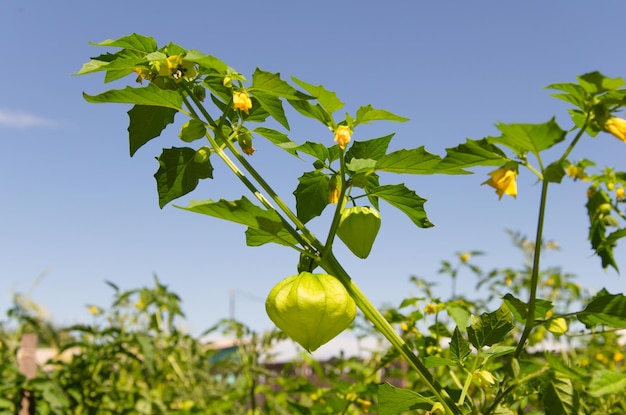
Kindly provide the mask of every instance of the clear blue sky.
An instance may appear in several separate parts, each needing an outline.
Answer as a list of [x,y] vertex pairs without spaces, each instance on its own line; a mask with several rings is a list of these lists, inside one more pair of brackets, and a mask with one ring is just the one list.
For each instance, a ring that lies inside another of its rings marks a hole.
[[[258,330],[271,327],[262,305],[266,294],[277,281],[294,273],[298,255],[282,246],[245,247],[244,227],[158,205],[154,178],[160,148],[177,145],[175,127],[129,158],[125,105],[90,105],[81,98],[82,91],[94,94],[105,90],[101,74],[72,78],[84,62],[105,51],[87,44],[136,32],[155,37],[161,45],[170,41],[217,56],[246,75],[258,67],[335,90],[350,112],[367,103],[412,118],[407,124],[382,123],[358,128],[355,139],[376,137],[395,131],[394,148],[424,146],[437,155],[465,140],[495,134],[495,122],[545,122],[555,114],[563,128],[570,128],[566,104],[554,99],[542,87],[551,83],[574,81],[576,75],[597,69],[609,76],[626,76],[623,28],[626,2],[540,1],[514,2],[490,1],[371,1],[109,2],[4,0],[0,6],[0,36],[3,40],[0,99],[1,176],[4,182],[0,205],[0,311],[9,308],[12,291],[27,293],[39,274],[46,274],[31,296],[47,308],[56,322],[66,324],[90,320],[85,304],[109,305],[112,292],[103,281],[110,280],[125,290],[151,284],[153,273],[182,297],[189,330],[201,331],[228,315],[229,291],[236,289],[236,317]],[[412,274],[436,281],[440,259],[454,259],[454,252],[474,249],[488,252],[479,262],[485,268],[518,265],[522,259],[503,230],[512,229],[533,237],[539,189],[528,171],[522,171],[517,200],[506,197],[499,201],[492,189],[481,185],[490,169],[482,169],[472,176],[387,177],[386,183],[404,182],[428,200],[426,208],[434,228],[422,231],[391,207],[382,205],[383,226],[372,255],[363,262],[340,250],[346,269],[377,305],[396,304],[413,290],[407,280]],[[562,250],[547,256],[545,262],[579,275],[579,282],[590,287],[624,292],[624,279],[613,271],[603,272],[586,239],[585,184],[568,182],[551,190],[545,236],[560,243]],[[253,159],[289,202],[299,176],[311,163],[294,161],[256,140]],[[624,169],[625,145],[607,134],[592,140],[587,138],[571,157],[585,157]],[[234,185],[225,168],[216,168],[217,181],[208,182],[178,203],[185,205],[189,199],[239,198],[246,190]],[[332,139],[321,125],[293,118],[292,140]],[[461,280],[459,289],[473,293],[475,280]],[[616,251],[617,264],[626,269],[623,246]],[[449,294],[449,279],[440,279],[441,296]]]

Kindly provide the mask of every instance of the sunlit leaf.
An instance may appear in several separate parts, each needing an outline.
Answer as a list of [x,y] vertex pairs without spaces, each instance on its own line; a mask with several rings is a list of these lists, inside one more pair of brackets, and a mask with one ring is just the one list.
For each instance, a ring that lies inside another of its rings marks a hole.
[[228,66],[224,62],[217,58],[213,56],[209,55],[205,55],[200,52],[196,50],[190,50],[185,54],[184,59],[192,62],[196,63],[203,68],[210,70],[214,70],[220,74],[227,74]]
[[540,152],[549,148],[565,139],[566,131],[562,130],[553,118],[547,122],[539,124],[510,124],[500,123],[496,126],[503,134],[497,137],[488,137],[487,140],[490,143],[500,144],[512,149],[518,155],[522,155],[528,152],[532,153],[538,156]]
[[[286,117],[282,103],[280,99],[275,96],[259,94],[258,93],[255,95],[255,99],[266,112],[270,115],[284,127],[289,131],[289,123]],[[250,117],[245,118],[249,121],[254,120]],[[265,116],[264,118],[258,121],[265,121]]]
[[206,133],[206,127],[204,123],[194,118],[192,118],[182,125],[179,135],[179,138],[183,141],[187,142],[191,142],[204,137]]
[[116,39],[117,40],[108,39],[98,43],[89,43],[95,46],[116,47],[134,50],[149,53],[157,50],[158,46],[154,38],[134,33],[133,34]]
[[[515,297],[512,294],[508,293],[502,299],[512,313],[516,320],[525,324],[527,317],[527,303]],[[545,317],[547,312],[553,308],[552,302],[544,299],[535,299],[535,319],[539,319]]]
[[597,94],[617,89],[623,86],[625,83],[622,78],[611,78],[605,76],[598,71],[593,72],[578,76],[579,83],[589,94]]
[[397,208],[408,216],[411,221],[421,228],[428,228],[434,226],[428,219],[423,206],[426,200],[417,195],[413,190],[409,189],[403,184],[395,185],[384,185],[371,189],[368,194],[379,198],[385,201],[391,205]]
[[376,166],[376,170],[400,174],[434,174],[438,172],[435,168],[441,160],[439,156],[427,152],[423,146],[418,148],[408,150],[404,149],[390,153],[379,158]]
[[339,100],[335,93],[326,89],[321,85],[312,85],[292,76],[292,80],[315,98],[321,107],[327,114],[331,114],[344,107],[344,103]]
[[594,372],[591,380],[589,383],[587,391],[591,396],[600,397],[609,394],[623,395],[626,390],[626,375],[620,372],[607,370],[599,370],[601,371]]
[[315,217],[320,215],[329,202],[329,184],[330,180],[328,176],[320,172],[315,171],[305,173],[298,179],[299,183],[296,189],[293,193],[296,199],[296,204],[297,216],[304,224]]
[[265,230],[250,228],[248,228],[245,233],[246,237],[246,244],[249,246],[258,246],[269,243],[275,243],[286,246],[293,246],[298,244],[298,241],[285,229],[280,229],[272,233]]
[[297,155],[297,151],[298,143],[295,142],[289,139],[287,135],[281,132],[271,129],[263,127],[258,127],[251,131],[262,136],[275,145],[293,155]]
[[188,113],[182,109],[182,96],[176,91],[161,89],[151,84],[147,86],[139,88],[127,87],[120,90],[109,90],[97,95],[90,95],[83,92],[83,96],[86,101],[93,103],[126,103],[130,104],[165,107],[174,109]]
[[250,90],[255,95],[270,95],[276,97],[280,97],[291,100],[306,99],[312,99],[313,97],[307,95],[297,90],[288,83],[280,78],[280,74],[268,72],[257,68],[253,74]]
[[461,365],[463,365],[466,358],[471,354],[471,350],[468,342],[462,335],[458,327],[456,327],[453,334],[449,344],[450,348],[450,352],[453,360]]
[[368,159],[377,160],[385,155],[389,144],[394,135],[394,133],[383,137],[362,141],[355,140],[346,152],[345,157],[346,162],[350,162],[353,158],[360,159]]
[[439,163],[436,169],[438,172],[451,171],[458,173],[462,173],[462,169],[477,166],[501,166],[509,160],[505,153],[500,148],[493,144],[489,143],[486,139],[476,140],[467,139],[465,143],[461,144],[456,147],[446,149],[446,155]]
[[368,123],[372,121],[383,120],[401,122],[405,122],[409,120],[409,118],[402,117],[394,114],[386,110],[382,109],[376,109],[371,105],[367,105],[359,108],[356,113],[356,117],[355,124],[363,124]]
[[170,149],[164,149],[161,155],[157,158],[160,166],[154,176],[156,180],[159,197],[159,205],[161,208],[171,201],[188,193],[195,189],[200,179],[212,178],[213,168],[208,157],[196,162],[196,150],[189,148],[178,148],[174,147]]
[[583,310],[577,314],[578,319],[582,322],[589,328],[600,324],[619,329],[626,328],[626,297],[622,294],[609,294],[605,291],[603,291],[592,299]]
[[424,363],[427,368],[431,368],[445,366],[455,366],[456,362],[453,360],[440,357],[436,356],[428,356],[424,358]]
[[431,409],[435,402],[430,399],[425,397],[414,391],[395,387],[387,383],[378,386],[378,415],[395,415],[407,411],[417,409]]
[[127,112],[130,120],[128,129],[129,135],[130,154],[132,157],[138,149],[152,139],[158,137],[166,127],[169,124],[173,123],[177,110],[170,108],[156,106],[136,105]]

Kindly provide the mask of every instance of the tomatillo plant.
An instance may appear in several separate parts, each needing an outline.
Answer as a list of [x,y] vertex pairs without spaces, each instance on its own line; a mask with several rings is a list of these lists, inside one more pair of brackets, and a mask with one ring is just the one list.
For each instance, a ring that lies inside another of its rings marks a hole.
[[[90,59],[77,74],[104,72],[107,83],[133,74],[140,85],[108,90],[96,95],[82,94],[88,102],[132,104],[129,129],[130,155],[159,135],[179,116],[187,117],[179,132],[180,146],[165,148],[158,158],[159,167],[155,175],[160,208],[194,190],[201,179],[213,179],[213,163],[219,158],[256,199],[193,201],[182,209],[246,225],[246,244],[252,247],[274,242],[297,251],[297,274],[277,284],[267,298],[267,312],[275,324],[307,350],[314,350],[344,330],[354,318],[354,304],[409,364],[430,390],[430,396],[411,396],[436,411],[457,414],[478,409],[466,400],[469,385],[478,379],[483,387],[498,387],[500,391],[488,413],[494,412],[509,388],[506,377],[495,378],[479,361],[479,356],[495,354],[483,349],[495,347],[513,327],[513,314],[523,320],[524,329],[513,354],[519,358],[539,316],[536,294],[539,276],[540,242],[535,248],[528,302],[510,298],[494,312],[471,317],[469,325],[460,318],[451,341],[463,346],[464,356],[453,361],[462,365],[470,353],[470,343],[477,351],[470,377],[443,388],[420,358],[358,287],[333,252],[333,244],[337,235],[359,259],[368,257],[381,224],[381,201],[402,211],[419,229],[432,227],[424,209],[425,199],[401,183],[385,183],[383,174],[467,174],[475,166],[498,167],[483,184],[493,187],[500,198],[504,195],[517,196],[516,178],[521,168],[528,168],[542,183],[536,240],[541,242],[548,184],[561,182],[569,165],[568,156],[585,133],[594,136],[604,130],[623,140],[625,129],[616,114],[626,103],[625,82],[595,73],[580,76],[577,83],[555,84],[549,87],[562,92],[555,95],[576,107],[571,111],[574,127],[568,132],[574,135],[559,160],[546,164],[541,153],[566,140],[567,133],[553,119],[541,124],[498,124],[502,136],[470,141],[448,150],[443,158],[420,147],[388,151],[393,134],[364,140],[360,134],[360,126],[376,121],[404,122],[408,119],[366,104],[342,119],[337,118],[344,105],[334,92],[291,76],[290,83],[277,74],[256,68],[250,79],[215,57],[171,43],[160,48],[153,38],[134,34],[114,40],[107,40],[93,45],[118,49]],[[254,140],[265,139],[292,157],[310,156],[314,167],[299,177],[295,192],[295,211],[254,167],[252,161],[264,156],[254,148]],[[626,235],[624,228],[607,235],[607,228],[620,223],[607,219],[606,204],[619,213],[618,198],[613,201],[601,187],[607,179],[598,176],[588,194],[593,248],[603,260],[603,266],[616,266],[611,250],[616,240]],[[296,142],[287,133],[267,126],[276,124],[288,131],[291,127],[284,108],[285,103],[302,116],[318,120],[330,134],[320,142]],[[329,206],[334,210],[325,239],[320,239],[306,226]],[[392,393],[384,388],[379,391],[381,413],[394,413],[391,405],[382,408]],[[613,181],[622,187],[626,184],[624,173],[612,171]],[[458,386],[455,400],[448,392]],[[580,161],[577,174],[586,166]],[[325,273],[313,274],[319,266]],[[554,317],[562,332],[564,325]]]

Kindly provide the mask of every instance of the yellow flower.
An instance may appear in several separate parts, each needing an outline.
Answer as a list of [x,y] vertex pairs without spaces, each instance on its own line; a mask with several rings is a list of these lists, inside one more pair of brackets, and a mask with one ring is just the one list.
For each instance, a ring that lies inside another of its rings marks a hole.
[[437,306],[435,304],[431,303],[430,303],[425,306],[424,311],[427,314],[435,314],[438,310]]
[[605,126],[606,130],[617,138],[625,142],[626,142],[626,119],[615,117],[611,117],[606,121]]
[[619,352],[615,352],[613,356],[613,360],[616,362],[620,362],[621,361],[625,358],[624,354],[618,351]]
[[616,189],[616,199],[622,199],[626,198],[626,194],[624,188],[622,187],[620,187]]
[[235,109],[243,110],[247,115],[252,107],[252,103],[248,92],[244,90],[245,91],[240,91],[234,92],[233,97],[233,104]]
[[602,354],[601,353],[597,353],[595,356],[595,359],[600,362],[604,364],[606,364],[608,363],[608,359]]
[[495,384],[496,380],[492,373],[486,370],[480,369],[474,372],[474,376],[479,382],[481,386],[486,387],[490,386],[494,384]]
[[173,77],[177,83],[183,78],[189,80],[193,79],[197,74],[194,62],[185,61],[182,57],[182,55],[171,55],[165,61],[165,65],[161,64],[159,66],[159,76]]
[[341,125],[336,128],[335,132],[334,141],[338,143],[339,147],[343,150],[350,141],[352,133],[351,129],[347,126]]
[[400,327],[403,332],[405,332],[409,330],[409,327],[407,323],[403,322],[404,323],[401,323]]
[[88,310],[89,313],[94,315],[98,315],[102,313],[102,310],[98,307],[93,305],[89,307]]
[[461,262],[465,263],[468,262],[471,257],[471,254],[469,253],[462,253],[459,258]]
[[517,194],[516,171],[512,168],[502,167],[489,173],[491,178],[483,183],[482,184],[487,184],[495,189],[500,200],[505,193],[515,198]]
[[150,81],[154,78],[154,76],[150,70],[144,67],[135,67],[134,66],[133,71],[138,74],[136,81],[137,82],[141,84],[142,83],[144,79],[146,79]]

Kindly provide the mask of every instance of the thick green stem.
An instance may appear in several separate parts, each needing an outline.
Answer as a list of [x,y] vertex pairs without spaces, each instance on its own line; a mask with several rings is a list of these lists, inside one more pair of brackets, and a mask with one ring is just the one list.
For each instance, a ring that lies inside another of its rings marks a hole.
[[432,375],[411,349],[397,333],[390,324],[352,280],[331,252],[326,256],[321,258],[320,266],[327,272],[340,280],[365,316],[376,328],[399,352],[417,372],[420,376],[427,384],[440,403],[444,406],[448,414],[461,415],[462,413],[453,400]]

